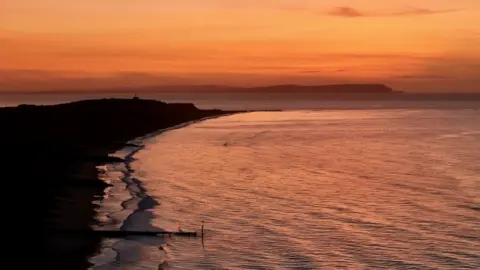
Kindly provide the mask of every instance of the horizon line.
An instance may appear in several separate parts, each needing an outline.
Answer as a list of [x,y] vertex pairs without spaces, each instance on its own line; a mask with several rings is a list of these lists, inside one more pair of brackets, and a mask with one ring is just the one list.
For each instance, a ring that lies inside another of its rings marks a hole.
[[[215,84],[157,84],[140,86],[108,87],[93,87],[79,88],[75,89],[71,88],[52,90],[47,89],[27,90],[0,90],[0,94],[90,94],[99,93],[97,94],[111,93],[124,94],[129,93],[133,94],[138,93],[188,93],[233,93],[231,92],[240,93],[244,90],[263,89],[267,91],[257,92],[245,92],[258,94],[265,93],[269,93],[269,90],[282,87],[295,87],[304,88],[350,86],[370,86],[383,87],[391,92],[370,92],[366,89],[357,93],[380,94],[456,94],[461,95],[470,94],[480,94],[480,91],[466,91],[462,92],[454,91],[415,91],[394,89],[387,84],[381,83],[340,83],[336,84],[274,84],[250,86],[242,86]],[[281,91],[282,94],[289,94],[316,93],[312,91],[297,92],[293,91]],[[355,94],[354,91],[349,92],[340,90],[338,94]],[[321,89],[317,94],[335,94],[335,92],[327,91],[321,93]],[[189,87],[198,89],[188,89]],[[177,88],[175,89],[167,89],[169,88]]]

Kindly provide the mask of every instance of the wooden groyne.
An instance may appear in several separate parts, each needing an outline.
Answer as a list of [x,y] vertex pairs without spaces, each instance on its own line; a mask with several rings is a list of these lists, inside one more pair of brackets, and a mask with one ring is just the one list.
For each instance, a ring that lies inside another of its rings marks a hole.
[[178,231],[174,232],[166,231],[131,231],[109,230],[55,230],[53,231],[49,231],[49,233],[59,234],[66,235],[76,235],[80,236],[106,238],[123,238],[131,236],[147,236],[151,237],[164,236],[169,236],[192,237],[198,237],[202,235],[197,232],[190,232]]

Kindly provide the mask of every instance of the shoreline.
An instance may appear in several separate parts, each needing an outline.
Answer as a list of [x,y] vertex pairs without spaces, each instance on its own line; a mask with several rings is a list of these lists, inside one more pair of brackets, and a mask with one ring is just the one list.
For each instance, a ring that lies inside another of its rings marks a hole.
[[[167,132],[184,128],[205,121],[233,115],[239,113],[232,113],[230,114],[211,116],[186,122],[181,124],[156,131],[127,142],[127,146],[117,151],[125,151],[126,155],[122,155],[123,161],[116,162],[104,165],[113,167],[113,170],[122,173],[123,176],[119,177],[119,181],[112,183],[113,187],[118,186],[124,190],[124,192],[129,194],[129,197],[122,201],[118,201],[120,210],[112,212],[106,212],[103,217],[107,222],[107,234],[118,231],[120,236],[122,231],[132,231],[131,226],[128,219],[136,219],[135,215],[144,213],[150,215],[147,211],[160,203],[150,196],[147,189],[143,186],[143,182],[132,175],[136,172],[130,165],[135,161],[135,155],[146,147],[145,141],[162,135]],[[126,236],[130,240],[136,239],[134,235],[126,234],[116,239],[110,239],[107,244],[102,246],[96,253],[91,255],[87,260],[95,266],[106,266],[115,262],[116,258],[126,251],[115,245]],[[150,224],[134,224],[142,226],[141,235],[136,236],[142,238],[143,232],[156,232],[167,231],[165,229],[152,226],[151,222],[153,215],[144,220]],[[125,211],[129,213],[123,220],[116,219],[114,215]],[[164,238],[161,237],[154,240],[158,246],[164,246],[166,243]],[[92,230],[96,232],[101,232],[104,225],[100,224]],[[122,164],[125,168],[123,171],[114,167],[118,164]],[[135,206],[132,208],[132,201]],[[140,231],[134,228],[133,231]],[[148,228],[143,228],[143,226],[148,226]],[[103,200],[98,201],[100,204]],[[128,148],[132,148],[128,152]],[[108,194],[108,190],[104,193]]]
[[[138,189],[137,193],[145,196],[138,202],[137,209],[132,210],[132,215],[136,211],[142,211],[147,209],[140,206],[143,200],[147,198],[152,198],[146,194],[147,190],[142,186],[144,184],[140,180],[132,176],[135,170],[131,168],[130,164],[135,161],[134,155],[145,148],[145,141],[154,138],[163,134],[166,132],[184,128],[207,120],[230,116],[238,113],[232,113],[230,114],[220,115],[216,116],[212,116],[186,122],[181,124],[156,131],[137,138],[128,142],[127,142],[127,146],[117,151],[124,151],[128,153],[122,157],[123,161],[113,162],[105,165],[107,166],[109,165],[113,166],[116,164],[121,164],[125,167],[126,171],[119,171],[124,175],[120,179],[121,181],[116,183],[124,185],[125,189],[130,191],[129,186],[133,184]],[[127,201],[123,201],[121,206],[123,211],[128,208],[123,204]],[[130,151],[126,149],[130,147],[135,148]],[[135,198],[131,195],[130,200]],[[122,225],[118,229],[122,230]],[[132,143],[132,145],[128,145],[128,144]]]
[[[143,186],[143,182],[139,179],[133,176],[135,171],[130,164],[136,160],[134,156],[146,147],[145,141],[162,135],[167,132],[184,128],[202,122],[213,119],[230,116],[241,112],[222,115],[212,116],[186,122],[181,124],[156,131],[127,142],[128,146],[118,150],[122,152],[125,151],[125,155],[122,155],[123,161],[105,165],[110,166],[116,171],[119,172],[124,176],[119,177],[119,181],[113,182],[113,187],[117,187],[122,188],[124,192],[129,194],[129,197],[122,201],[118,200],[113,202],[119,203],[120,210],[112,212],[106,212],[102,218],[107,221],[106,227],[108,228],[107,232],[114,231],[118,231],[120,235],[122,231],[140,231],[137,229],[128,227],[135,226],[142,226],[141,235],[145,232],[156,232],[167,231],[165,229],[152,226],[151,221],[153,217],[148,211],[156,206],[161,204],[148,194],[148,190]],[[89,262],[100,267],[115,263],[115,259],[124,252],[129,252],[115,246],[121,239],[112,239],[106,245],[102,245],[101,249],[95,254],[89,257]],[[129,224],[129,219],[135,220],[137,214],[145,214],[149,216],[140,224]],[[114,215],[125,211],[129,214],[122,220],[115,219]],[[158,246],[162,246],[166,243],[164,238],[153,239]],[[101,232],[104,225],[100,225],[93,231]],[[115,168],[117,164],[122,164],[126,170]],[[136,236],[132,235],[126,239],[134,240]],[[135,206],[132,209],[132,201]],[[104,193],[108,194],[108,191]]]
[[93,203],[105,197],[105,190],[111,185],[99,179],[101,172],[97,167],[122,160],[111,154],[150,134],[154,134],[161,129],[166,129],[204,118],[242,112],[243,111],[200,110],[192,104],[172,103],[138,99],[101,99],[42,106],[26,105],[16,107],[0,108],[0,121],[2,125],[0,136],[0,147],[3,151],[0,160],[6,169],[5,179],[10,179],[5,183],[7,190],[20,190],[27,208],[14,218],[16,224],[28,224],[32,228],[43,231],[40,242],[34,242],[38,249],[43,250],[44,255],[40,261],[36,262],[37,267],[45,267],[49,269],[86,269],[92,265],[88,259],[99,251],[102,237],[91,235],[67,236],[54,232],[60,230],[78,230],[88,232],[96,222],[95,218],[99,205]]

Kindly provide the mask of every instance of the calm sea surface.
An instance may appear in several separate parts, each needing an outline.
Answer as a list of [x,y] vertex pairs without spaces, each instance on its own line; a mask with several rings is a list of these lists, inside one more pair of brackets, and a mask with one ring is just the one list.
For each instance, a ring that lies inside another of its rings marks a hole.
[[206,233],[203,239],[136,237],[123,240],[105,240],[101,253],[91,259],[95,269],[414,269],[480,269],[480,109],[437,109],[413,108],[400,109],[336,110],[295,110],[280,112],[253,112],[212,119],[171,130],[143,139],[144,148],[127,148],[116,154],[127,157],[125,164],[108,165],[103,177],[114,184],[100,204],[99,215],[100,229],[145,230],[198,230],[204,220]]

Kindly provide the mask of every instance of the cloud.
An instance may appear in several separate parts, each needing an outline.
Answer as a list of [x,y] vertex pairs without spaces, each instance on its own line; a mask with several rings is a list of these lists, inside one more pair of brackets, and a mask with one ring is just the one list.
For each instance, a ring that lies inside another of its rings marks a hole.
[[398,79],[413,80],[442,80],[451,79],[451,77],[447,76],[440,75],[436,75],[432,74],[433,75],[426,74],[424,75],[402,75],[394,77],[394,78]]
[[431,15],[458,11],[458,9],[439,10],[435,10],[423,8],[410,8],[401,10],[393,11],[365,11],[357,9],[353,7],[343,6],[338,6],[324,12],[322,13],[324,14],[332,16],[352,18],[365,17],[380,17],[403,16],[412,16]]
[[300,73],[307,74],[313,74],[322,73],[322,71],[320,70],[304,70],[300,71]]
[[304,70],[298,71],[301,73],[306,74],[310,74],[327,73],[340,73],[348,71],[346,70],[348,69],[344,69],[340,68],[342,69],[338,69],[322,70]]
[[401,11],[393,12],[389,14],[388,13],[385,15],[390,16],[401,16],[420,15],[430,15],[446,13],[455,12],[460,10],[456,9],[438,10],[436,10],[426,9],[422,8],[412,8],[405,10]]
[[327,13],[328,15],[344,17],[364,17],[368,15],[356,9],[355,8],[342,6],[343,7],[338,7],[331,9],[333,10],[327,11]]

